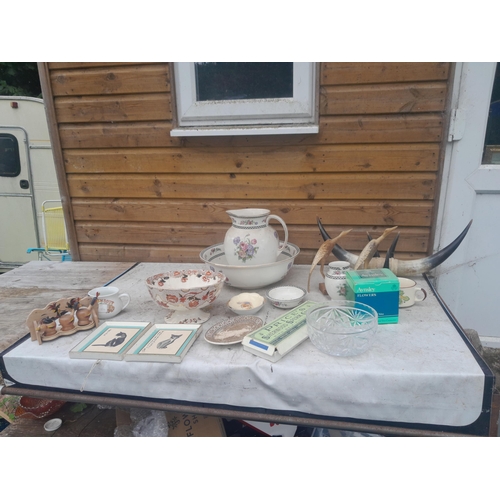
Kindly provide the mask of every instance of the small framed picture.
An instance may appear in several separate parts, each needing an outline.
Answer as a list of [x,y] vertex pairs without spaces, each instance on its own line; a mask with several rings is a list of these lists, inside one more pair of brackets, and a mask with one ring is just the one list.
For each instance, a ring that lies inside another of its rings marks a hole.
[[88,336],[72,349],[69,354],[70,358],[79,359],[99,359],[122,360],[125,354],[130,347],[145,331],[150,326],[150,322],[105,322],[93,331]]
[[139,361],[180,363],[198,337],[202,329],[201,325],[197,324],[155,324],[142,337],[138,339],[125,355],[125,361]]

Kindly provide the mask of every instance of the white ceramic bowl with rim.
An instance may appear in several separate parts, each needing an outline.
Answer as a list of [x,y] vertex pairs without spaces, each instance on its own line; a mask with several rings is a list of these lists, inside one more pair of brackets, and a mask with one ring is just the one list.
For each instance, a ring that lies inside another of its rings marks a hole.
[[229,265],[225,256],[224,247],[223,243],[218,243],[207,248],[200,253],[201,260],[207,264],[212,271],[223,273],[226,277],[226,284],[233,287],[243,289],[254,289],[263,287],[277,282],[281,280],[287,275],[300,251],[299,247],[289,242],[288,242],[283,251],[278,257],[277,262],[252,266],[252,265],[239,266],[235,265]]
[[202,323],[210,318],[210,314],[200,309],[212,303],[219,295],[224,285],[226,278],[223,273],[200,269],[179,269],[151,276],[146,279],[146,285],[153,300],[160,306],[171,310],[165,318],[166,323]]
[[307,293],[306,290],[300,287],[292,285],[271,288],[266,294],[267,299],[272,303],[272,305],[279,308],[288,309],[295,307],[304,299]]

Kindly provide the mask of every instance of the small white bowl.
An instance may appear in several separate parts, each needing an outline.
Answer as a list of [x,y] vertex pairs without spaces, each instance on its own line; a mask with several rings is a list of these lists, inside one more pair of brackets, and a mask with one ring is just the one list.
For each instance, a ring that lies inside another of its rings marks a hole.
[[62,424],[62,420],[59,418],[55,418],[48,421],[44,424],[44,428],[47,432],[51,432],[55,431],[60,428]]
[[268,291],[266,294],[267,299],[276,307],[286,309],[292,308],[298,306],[303,299],[306,295],[306,290],[302,288],[297,286],[290,285],[288,286],[284,286],[276,287]]
[[264,297],[256,293],[243,293],[235,296],[228,302],[228,306],[230,310],[236,314],[241,315],[252,315],[256,313],[261,310],[264,304]]

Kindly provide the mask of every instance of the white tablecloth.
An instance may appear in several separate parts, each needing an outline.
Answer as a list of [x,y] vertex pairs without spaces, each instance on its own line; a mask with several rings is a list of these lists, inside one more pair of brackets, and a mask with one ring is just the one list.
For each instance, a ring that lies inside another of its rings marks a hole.
[[[331,357],[319,351],[307,340],[275,364],[242,350],[242,345],[219,346],[206,343],[202,333],[180,364],[82,360],[69,358],[68,351],[89,334],[82,332],[39,345],[29,339],[4,355],[5,368],[14,382],[51,388],[222,405],[245,408],[300,412],[316,416],[360,419],[374,421],[453,426],[466,426],[477,419],[482,409],[485,374],[423,279],[418,279],[420,285],[428,290],[428,299],[412,307],[400,310],[399,324],[379,326],[375,343],[369,351],[357,357],[347,358]],[[175,268],[205,268],[203,264],[189,265],[142,263],[112,284],[133,297],[130,305],[112,320],[163,322],[165,311],[152,301],[144,283],[146,277]],[[211,319],[203,325],[203,333],[214,324],[233,315],[227,308],[227,300],[242,291],[225,285],[220,297],[205,310],[211,313]],[[305,288],[307,284],[308,266],[294,266],[281,284],[296,284]],[[318,267],[313,274],[308,300],[321,301],[330,300],[319,292],[318,284],[322,279]],[[267,322],[286,311],[275,308],[267,302],[258,315]],[[265,289],[254,290],[264,294]]]

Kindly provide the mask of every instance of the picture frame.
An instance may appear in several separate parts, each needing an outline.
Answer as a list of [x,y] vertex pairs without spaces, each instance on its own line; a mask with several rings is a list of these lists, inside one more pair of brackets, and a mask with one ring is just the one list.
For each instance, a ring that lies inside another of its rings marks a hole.
[[198,324],[171,324],[156,324],[151,326],[146,333],[135,342],[125,355],[125,361],[165,362],[170,363],[180,363],[200,334],[202,330],[202,325]]
[[69,357],[73,359],[98,359],[123,360],[125,354],[136,340],[141,337],[151,324],[150,322],[121,322],[105,322],[93,331],[73,348],[69,351]]

